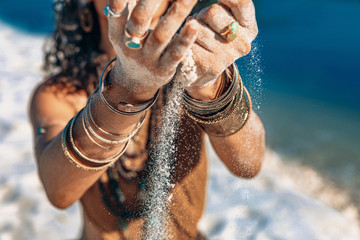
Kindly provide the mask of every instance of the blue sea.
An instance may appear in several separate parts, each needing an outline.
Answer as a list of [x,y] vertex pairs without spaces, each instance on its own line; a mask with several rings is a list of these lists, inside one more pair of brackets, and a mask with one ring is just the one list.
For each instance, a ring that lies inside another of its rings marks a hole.
[[310,166],[343,187],[348,187],[355,191],[359,201],[360,197],[360,41],[360,1],[354,0],[317,0],[271,1],[260,0],[254,1],[257,8],[257,16],[259,28],[259,34],[254,44],[257,52],[237,61],[243,73],[244,80],[250,87],[253,96],[258,105],[258,111],[263,120],[267,130],[267,141],[269,146],[284,156],[290,161],[297,161],[303,164]]
[[[251,94],[256,112],[261,116],[267,131],[267,146],[289,164],[313,170],[331,184],[346,191],[360,213],[360,54],[360,0],[283,0],[275,1],[255,0],[259,30],[259,34],[249,55],[237,61],[243,80]],[[11,44],[5,38],[15,39],[21,35],[27,40],[19,39],[19,50],[14,50],[0,45],[0,107],[9,107],[0,111],[0,160],[4,155],[14,161],[21,156],[18,164],[24,168],[18,173],[13,166],[0,161],[0,213],[13,212],[12,199],[18,199],[20,208],[32,215],[39,214],[44,206],[36,207],[37,195],[29,203],[17,196],[31,196],[31,189],[39,188],[27,180],[35,178],[36,172],[30,150],[31,135],[26,117],[26,99],[22,94],[29,94],[34,80],[39,76],[26,64],[33,62],[15,55],[19,52],[23,56],[34,57],[36,64],[41,61],[41,53],[34,49],[27,49],[27,41],[34,41],[34,46],[40,46],[42,39],[53,30],[52,0],[27,1],[23,0],[0,0],[0,43]],[[270,225],[278,222],[272,211],[264,199],[271,201],[279,208],[288,206],[293,212],[302,204],[292,206],[291,197],[287,204],[280,203],[281,196],[277,187],[272,193],[269,189],[271,184],[276,183],[277,172],[264,172],[269,178],[261,199],[248,203],[254,211],[263,206],[265,211],[244,216],[241,220],[251,218],[246,224],[268,213]],[[223,172],[214,172],[219,179],[209,185],[213,192],[224,189],[233,194],[236,199],[247,195],[248,187],[234,183],[232,189],[222,187],[231,181],[223,178]],[[9,220],[2,225],[3,221],[0,216],[0,240],[7,226],[17,226],[28,221],[26,216],[10,218],[14,214],[9,214]],[[265,238],[249,236],[241,239],[331,239],[325,237],[321,238],[303,237],[310,233],[299,227],[298,238],[282,238],[273,237]],[[216,201],[227,201],[229,205],[234,204],[234,208],[230,208],[229,213],[235,209],[235,204],[230,200],[213,198],[209,203],[210,209],[221,215]],[[37,222],[41,226],[52,224],[62,232],[66,227],[41,220]],[[18,90],[13,90],[12,84],[6,79],[14,79],[14,84],[21,78]],[[55,212],[57,220],[65,222],[66,217],[63,213]],[[290,224],[291,216],[285,216],[282,222]],[[3,27],[2,22],[14,29],[15,33]],[[289,174],[288,168],[280,168],[283,175]],[[49,230],[41,228],[42,233],[45,237]],[[74,223],[69,220],[66,226],[79,225]],[[71,208],[66,214],[74,214],[75,210]],[[215,187],[221,181],[225,181],[221,187]],[[21,114],[17,112],[20,105],[22,109]],[[294,220],[293,226],[298,226],[298,222]],[[24,128],[27,138],[23,138]],[[299,210],[300,216],[305,211]],[[323,232],[330,232],[331,227]],[[31,177],[26,176],[28,170]],[[300,194],[302,190],[295,189]],[[208,220],[204,226],[209,226]],[[28,68],[22,72],[18,70]],[[17,179],[22,179],[20,184]],[[5,207],[1,210],[2,203]],[[7,91],[1,89],[12,89]],[[17,150],[23,148],[28,150]]]

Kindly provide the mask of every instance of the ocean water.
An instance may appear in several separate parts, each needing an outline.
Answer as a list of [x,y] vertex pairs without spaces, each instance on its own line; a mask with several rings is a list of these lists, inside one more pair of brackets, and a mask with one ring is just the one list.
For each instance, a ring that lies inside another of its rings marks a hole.
[[259,34],[256,40],[255,45],[260,54],[261,83],[259,87],[256,82],[259,78],[257,64],[252,64],[253,60],[251,55],[237,61],[245,83],[250,86],[250,91],[260,105],[258,112],[263,120],[267,130],[267,138],[268,146],[283,156],[286,161],[299,163],[314,169],[339,186],[344,187],[351,191],[355,202],[360,206],[360,147],[360,65],[359,61],[360,53],[360,31],[358,27],[360,20],[360,1],[354,0],[341,1],[337,0],[319,0],[315,1],[301,0],[291,1],[281,0],[274,4],[270,1],[260,0],[255,2],[259,27]]
[[[255,108],[263,120],[267,131],[268,150],[262,171],[256,179],[249,181],[241,180],[230,175],[209,147],[209,153],[212,165],[209,185],[207,209],[199,227],[212,239],[338,239],[351,240],[360,239],[359,221],[360,161],[360,105],[359,82],[360,32],[357,27],[360,22],[360,2],[355,0],[279,1],[275,4],[269,1],[260,0],[256,1],[260,32],[255,44],[257,52],[237,61],[241,74],[255,101]],[[51,1],[38,1],[33,3],[23,0],[15,2],[10,0],[1,0],[0,5],[0,220],[0,239],[67,239],[76,237],[81,225],[79,205],[75,205],[65,211],[56,210],[48,202],[38,179],[31,144],[31,132],[27,117],[27,102],[33,87],[40,81],[41,49],[44,36],[52,27],[50,8]]]

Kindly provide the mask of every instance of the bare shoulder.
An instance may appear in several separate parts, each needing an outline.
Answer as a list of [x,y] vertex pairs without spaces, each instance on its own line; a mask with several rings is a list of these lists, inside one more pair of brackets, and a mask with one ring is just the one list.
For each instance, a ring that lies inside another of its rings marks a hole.
[[50,140],[56,136],[63,128],[70,119],[85,105],[87,98],[85,91],[72,91],[71,86],[64,86],[60,84],[50,84],[51,80],[47,80],[36,87],[33,91],[29,105],[29,116],[33,129],[35,133],[40,133]]

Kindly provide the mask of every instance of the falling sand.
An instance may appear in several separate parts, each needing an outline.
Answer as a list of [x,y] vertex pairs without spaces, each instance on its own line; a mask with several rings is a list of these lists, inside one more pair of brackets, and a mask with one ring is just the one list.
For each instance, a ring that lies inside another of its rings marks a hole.
[[167,218],[169,213],[168,206],[171,201],[171,197],[169,192],[173,186],[171,182],[174,162],[177,149],[176,146],[176,141],[180,119],[180,114],[179,110],[182,100],[182,90],[183,86],[188,86],[197,79],[196,70],[192,56],[192,52],[190,50],[184,58],[182,67],[180,68],[180,72],[175,76],[172,88],[169,95],[164,109],[162,121],[162,126],[159,132],[158,137],[159,141],[151,153],[154,159],[154,163],[151,167],[150,173],[147,180],[147,187],[148,185],[146,208],[149,209],[147,214],[143,239],[155,240],[166,239],[171,239],[170,233],[167,230]]

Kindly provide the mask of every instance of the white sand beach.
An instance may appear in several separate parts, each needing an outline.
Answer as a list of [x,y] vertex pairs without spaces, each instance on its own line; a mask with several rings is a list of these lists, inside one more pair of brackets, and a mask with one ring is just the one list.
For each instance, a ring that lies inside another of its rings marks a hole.
[[[275,152],[268,150],[262,171],[255,179],[245,180],[233,177],[223,166],[210,148],[209,153],[211,162],[210,177],[208,192],[207,208],[199,227],[210,239],[239,240],[340,240],[360,240],[360,226],[356,207],[347,196],[345,190],[338,189],[310,168],[287,163]],[[56,210],[49,202],[38,178],[32,146],[32,135],[27,116],[27,106],[31,91],[41,78],[42,45],[45,37],[29,35],[18,31],[0,22],[0,240],[49,239],[77,239],[81,228],[80,208],[77,203],[66,210]]]

